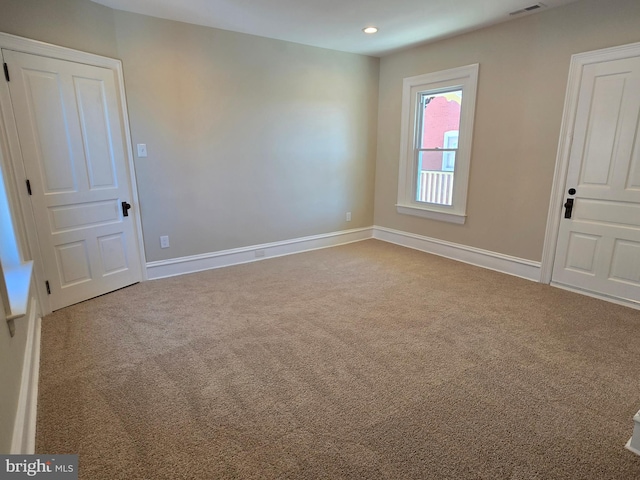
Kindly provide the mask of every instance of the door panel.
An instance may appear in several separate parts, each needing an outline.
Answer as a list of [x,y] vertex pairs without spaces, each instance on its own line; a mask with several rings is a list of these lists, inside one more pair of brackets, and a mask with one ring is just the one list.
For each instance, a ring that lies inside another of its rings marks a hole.
[[594,274],[594,265],[599,242],[601,237],[582,233],[570,232],[568,253],[565,268],[579,273]]
[[126,252],[126,243],[122,234],[117,234],[109,235],[98,238],[98,243],[99,241],[104,276],[115,274],[124,271],[128,269],[128,264]]
[[635,190],[640,191],[640,121],[638,121],[638,127],[635,133],[632,150],[631,157],[630,171],[625,188],[629,190]]
[[620,117],[621,102],[624,89],[624,78],[620,75],[595,77],[588,121],[588,128],[581,175],[579,184],[608,185],[609,177],[613,162],[614,148],[616,143],[617,125],[616,119]]
[[63,244],[55,245],[60,276],[60,283],[63,288],[90,281],[91,277],[87,246],[85,240]]
[[30,140],[34,143],[27,150],[37,162],[42,175],[44,194],[77,190],[74,165],[75,153],[69,137],[67,116],[64,110],[62,86],[58,74],[54,72],[46,72],[24,69],[22,78],[25,104],[28,123],[27,127],[33,132],[21,132],[21,139]]
[[[561,219],[553,273],[553,282],[632,301],[640,301],[640,187],[640,175],[638,143],[640,128],[640,57],[584,65],[582,74],[565,190],[567,198],[574,198],[572,217]],[[572,187],[577,191],[570,195]]]
[[60,233],[74,229],[119,222],[120,220],[120,207],[115,199],[97,202],[87,202],[77,205],[67,205],[52,207],[49,210],[52,233]]
[[88,168],[89,184],[89,189],[116,187],[115,164],[110,135],[109,120],[105,107],[106,103],[106,94],[102,81],[80,78],[74,78],[82,136],[85,144],[86,160]]
[[640,204],[627,203],[614,201],[606,201],[591,199],[577,199],[574,208],[574,217],[576,221],[586,221],[623,226],[640,227]]
[[4,50],[3,56],[11,72],[10,91],[26,172],[31,184],[33,194],[31,198],[45,274],[50,285],[52,311],[140,281],[141,277],[140,261],[135,232],[135,213],[132,209],[128,217],[122,216],[121,201],[131,202],[132,196],[121,117],[113,71],[109,69]]
[[614,251],[610,279],[632,284],[640,287],[640,242],[633,242],[617,239],[614,246]]

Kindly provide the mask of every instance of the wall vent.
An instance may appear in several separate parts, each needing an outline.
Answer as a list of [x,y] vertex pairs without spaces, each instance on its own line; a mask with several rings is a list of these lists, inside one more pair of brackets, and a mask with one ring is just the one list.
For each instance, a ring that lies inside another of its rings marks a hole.
[[521,9],[516,11],[510,12],[508,15],[513,16],[533,11],[546,7],[546,5],[542,3],[537,3]]

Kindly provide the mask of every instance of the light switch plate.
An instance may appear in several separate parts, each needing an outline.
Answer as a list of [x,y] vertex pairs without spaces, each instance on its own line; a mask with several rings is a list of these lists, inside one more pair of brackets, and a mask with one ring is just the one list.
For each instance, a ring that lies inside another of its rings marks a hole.
[[137,154],[138,158],[143,158],[147,157],[147,145],[145,144],[137,144]]

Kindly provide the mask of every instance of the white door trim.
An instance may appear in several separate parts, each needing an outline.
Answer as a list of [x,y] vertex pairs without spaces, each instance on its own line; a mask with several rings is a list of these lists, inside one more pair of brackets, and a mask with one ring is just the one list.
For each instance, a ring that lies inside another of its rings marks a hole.
[[[6,149],[10,158],[7,165],[12,171],[8,173],[7,177],[12,177],[13,183],[8,189],[9,202],[14,206],[13,214],[18,215],[15,207],[20,206],[21,218],[16,218],[18,241],[24,259],[34,259],[34,271],[39,299],[43,314],[51,313],[51,309],[44,286],[44,270],[38,244],[35,221],[28,195],[24,186],[26,175],[14,117],[12,112],[11,101],[8,84],[2,79],[0,83],[0,140],[6,140]],[[135,221],[136,244],[139,252],[141,279],[147,280],[146,264],[139,204],[133,157],[122,66],[122,61],[37,41],[0,32],[0,48],[105,68],[112,70],[116,78],[116,91],[122,116],[123,137],[126,143],[126,160],[131,187],[131,202],[136,210]],[[12,182],[7,178],[6,183]]]
[[569,163],[572,134],[574,127],[583,68],[587,65],[607,61],[618,60],[631,57],[640,56],[640,42],[631,44],[572,55],[567,87],[557,155],[553,184],[551,193],[543,251],[540,281],[547,284],[551,284],[556,247],[560,226],[562,207],[565,195],[564,191]]

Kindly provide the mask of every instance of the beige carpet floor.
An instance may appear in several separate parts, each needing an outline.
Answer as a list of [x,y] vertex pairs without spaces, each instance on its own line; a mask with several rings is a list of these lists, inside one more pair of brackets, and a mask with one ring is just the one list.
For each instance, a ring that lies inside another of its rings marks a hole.
[[510,479],[640,479],[640,458],[623,448],[633,429],[632,417],[640,407],[640,312],[577,294],[373,240],[228,268],[143,283],[56,312],[43,319],[41,369],[37,432],[38,453],[79,453],[81,479]]

